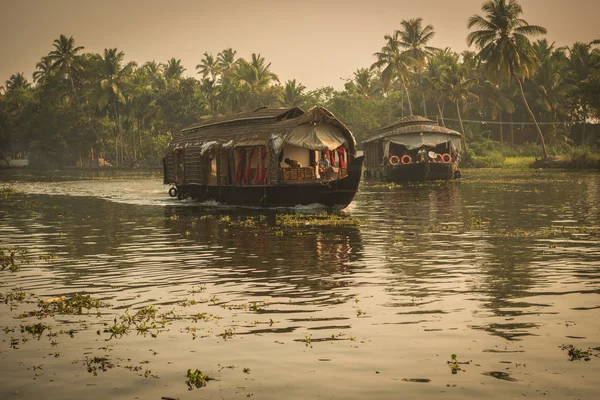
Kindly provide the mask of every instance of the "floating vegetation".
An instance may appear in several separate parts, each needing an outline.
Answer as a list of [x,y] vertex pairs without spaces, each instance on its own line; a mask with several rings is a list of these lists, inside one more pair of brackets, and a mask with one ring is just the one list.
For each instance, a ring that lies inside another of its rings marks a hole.
[[560,236],[566,236],[575,234],[592,235],[600,235],[600,228],[596,227],[588,227],[584,226],[574,227],[565,227],[567,226],[558,227],[543,228],[538,230],[532,230],[516,229],[505,233],[505,237],[522,237],[545,238]]
[[[124,314],[114,318],[113,324],[104,330],[104,332],[112,334],[108,340],[115,338],[120,338],[128,334],[133,329],[137,330],[137,334],[145,335],[149,334],[155,338],[165,326],[167,314],[158,316],[158,309],[152,305],[148,305],[139,310],[135,314],[131,315],[128,310]],[[97,334],[101,334],[99,330]]]
[[23,263],[29,263],[28,252],[26,249],[19,247],[10,248],[8,247],[2,247],[0,250],[0,266],[1,270],[10,270],[11,272],[15,272],[19,271]]
[[95,376],[97,376],[99,371],[105,372],[109,369],[111,369],[115,366],[108,357],[100,357],[96,356],[91,358],[86,356],[85,364],[87,368],[88,373],[92,373]]
[[39,340],[45,330],[51,330],[50,326],[42,323],[38,323],[36,324],[26,325],[22,325],[21,328],[21,332],[24,333],[28,333],[35,337]]
[[32,317],[43,318],[56,315],[80,315],[84,314],[84,309],[88,312],[94,308],[98,313],[100,308],[111,306],[109,304],[98,300],[92,299],[90,295],[75,294],[73,297],[69,298],[62,296],[45,300],[40,300],[38,303],[38,309],[22,314],[17,317],[21,318]]
[[32,297],[35,295],[32,293],[28,293],[19,288],[14,288],[10,293],[4,294],[0,293],[0,301],[3,301],[6,305],[10,304],[11,307],[17,304],[26,302],[32,302],[30,301],[26,301],[27,297]]
[[198,369],[193,370],[188,368],[187,375],[187,379],[186,383],[188,387],[188,390],[192,390],[195,388],[199,388],[207,386],[207,382],[214,379],[204,374]]
[[359,224],[358,220],[353,218],[340,215],[324,212],[317,214],[278,214],[276,217],[276,223],[278,226],[289,227],[295,227],[308,226],[313,227],[336,226],[355,226]]
[[569,361],[577,361],[579,360],[590,361],[592,357],[600,357],[600,347],[589,348],[585,350],[576,347],[572,345],[561,345],[560,348],[568,351]]
[[233,337],[234,336],[234,332],[233,329],[229,328],[227,328],[224,332],[218,335],[219,336],[220,336],[225,340],[226,340]]
[[11,198],[23,195],[24,193],[12,187],[8,186],[9,187],[4,187],[0,188],[0,199],[3,200],[8,200]]
[[460,371],[464,371],[461,367],[461,365],[465,365],[470,364],[470,361],[464,362],[459,362],[457,359],[457,355],[455,354],[451,354],[451,360],[447,362],[451,370],[452,374],[457,374],[459,370]]

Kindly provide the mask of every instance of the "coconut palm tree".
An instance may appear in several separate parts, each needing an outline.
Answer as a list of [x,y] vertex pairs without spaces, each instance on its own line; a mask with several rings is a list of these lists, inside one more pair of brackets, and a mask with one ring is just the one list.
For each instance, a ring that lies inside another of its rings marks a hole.
[[217,61],[219,70],[225,78],[234,68],[237,61],[235,57],[237,52],[231,48],[227,48],[217,55]]
[[[440,49],[434,47],[428,46],[428,42],[435,36],[435,32],[433,26],[429,25],[422,27],[423,18],[418,18],[401,21],[402,29],[395,32],[398,34],[400,48],[414,60],[413,69],[418,78],[420,73],[427,64],[428,60]],[[422,99],[424,116],[427,116],[426,99],[426,93],[422,90]]]
[[462,133],[463,142],[466,150],[467,149],[466,134],[463,123],[460,109],[462,105],[466,104],[470,101],[479,99],[478,97],[472,90],[474,86],[478,83],[478,79],[471,77],[471,72],[465,65],[458,62],[459,56],[455,54],[451,58],[446,71],[442,76],[441,84],[448,100],[455,105]]
[[201,74],[203,78],[210,77],[214,82],[216,79],[219,74],[220,70],[220,66],[217,59],[211,54],[207,52],[204,52],[204,58],[201,60],[200,64],[196,65],[196,69],[198,70],[198,74]]
[[353,74],[353,79],[347,82],[345,86],[347,90],[353,91],[366,98],[376,95],[381,88],[376,79],[372,70],[368,68],[358,68]]
[[435,54],[429,61],[426,68],[423,73],[422,84],[422,88],[424,95],[435,103],[441,120],[442,126],[445,126],[444,117],[443,118],[445,105],[447,100],[445,83],[450,66],[456,59],[456,55],[448,47],[446,49]]
[[48,56],[41,58],[41,61],[36,64],[36,69],[33,73],[33,80],[39,85],[44,85],[52,74],[53,73],[52,68],[52,62]]
[[565,72],[568,60],[565,52],[565,48],[555,48],[554,43],[548,44],[547,39],[535,41],[533,46],[539,61],[535,74],[530,83],[531,91],[536,94],[536,98],[533,104],[543,113],[551,114],[553,119],[567,115],[568,110],[565,106],[568,95],[572,92],[578,89],[576,85],[567,83],[568,76]]
[[173,84],[181,80],[186,69],[183,66],[180,59],[170,58],[167,63],[164,67],[163,71],[163,75],[167,82],[168,83]]
[[27,89],[31,87],[31,84],[28,82],[23,73],[18,73],[10,76],[9,80],[5,81],[6,87],[6,91],[9,92],[14,90],[23,89]]
[[379,52],[373,53],[377,61],[371,65],[371,69],[381,69],[381,78],[383,85],[384,91],[388,92],[390,88],[392,81],[398,77],[406,94],[408,102],[410,115],[413,115],[412,105],[408,89],[408,83],[410,75],[410,66],[414,64],[415,60],[411,58],[409,54],[400,49],[399,33],[396,32],[392,35],[384,35],[386,43]]
[[70,82],[73,94],[80,110],[85,116],[89,127],[94,133],[101,145],[105,154],[108,154],[104,142],[95,129],[88,114],[84,109],[77,92],[75,83],[75,79],[79,79],[80,74],[85,70],[81,64],[78,53],[85,47],[76,45],[72,36],[68,38],[61,34],[60,37],[53,42],[54,50],[49,53],[47,57],[51,65],[51,70],[55,70],[62,76],[68,79]]
[[253,53],[251,57],[251,61],[249,62],[241,58],[236,69],[236,75],[242,85],[250,88],[251,93],[255,93],[263,91],[266,87],[270,86],[273,82],[279,82],[278,76],[270,70],[271,63],[266,64],[265,58],[259,54]]
[[117,162],[123,162],[124,157],[123,142],[119,109],[119,105],[124,105],[126,101],[124,92],[131,87],[127,81],[135,69],[136,63],[132,62],[123,65],[124,52],[120,51],[114,48],[104,50],[104,56],[102,62],[102,79],[100,82],[99,95],[97,103],[99,109],[112,108],[113,115],[117,129],[117,136],[115,144],[116,149],[115,152]]
[[515,110],[515,105],[509,98],[505,97],[505,92],[502,87],[489,80],[485,80],[482,84],[477,86],[476,89],[480,101],[483,107],[487,109],[492,120],[498,119],[500,123],[500,142],[503,147],[504,145],[503,116],[503,112],[507,112],[511,115]]
[[536,127],[542,147],[544,158],[549,158],[542,132],[528,103],[523,88],[524,80],[531,77],[536,67],[537,58],[529,37],[546,33],[546,29],[542,27],[528,24],[521,16],[523,10],[516,0],[488,0],[481,7],[486,16],[474,15],[468,19],[468,29],[475,28],[479,29],[468,34],[467,39],[469,45],[475,44],[479,51],[478,55],[483,62],[489,77],[493,79],[503,77],[517,81],[523,102]]
[[306,87],[300,83],[297,83],[295,79],[293,80],[288,80],[285,84],[283,95],[282,104],[292,107],[300,106],[304,101],[302,96],[304,91]]
[[582,118],[584,122],[583,126],[581,143],[585,145],[586,139],[586,122],[588,117],[589,105],[585,100],[584,91],[585,84],[581,85],[580,83],[587,82],[592,75],[593,71],[600,69],[600,50],[591,48],[595,42],[585,43],[577,42],[568,48],[568,82],[572,84],[580,86],[580,90],[576,91],[574,94],[576,104],[577,112],[581,112]]

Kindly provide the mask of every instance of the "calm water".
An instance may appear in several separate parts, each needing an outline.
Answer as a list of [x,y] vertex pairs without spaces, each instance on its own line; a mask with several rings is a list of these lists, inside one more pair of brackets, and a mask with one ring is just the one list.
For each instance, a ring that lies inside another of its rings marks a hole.
[[[344,217],[346,226],[315,226],[309,222],[318,209],[264,211],[217,207],[170,199],[158,174],[32,173],[28,171],[0,171],[0,247],[26,249],[19,272],[0,271],[0,399],[159,399],[163,397],[185,399],[245,398],[270,399],[298,399],[505,398],[596,399],[599,395],[600,357],[571,362],[563,344],[586,350],[600,345],[600,174],[526,171],[466,170],[463,181],[396,187],[364,183],[353,204],[333,217]],[[17,317],[38,308],[37,301],[80,293],[110,305],[78,315]],[[131,325],[127,334],[111,337],[110,330],[149,304],[157,308],[155,316]],[[188,390],[186,372],[197,369],[211,378],[205,387]],[[281,214],[294,214],[299,224],[281,224]],[[26,330],[40,322],[46,327],[39,337]],[[460,369],[454,375],[450,366],[451,354],[456,354]],[[7,186],[25,193],[1,197]],[[25,292],[23,301],[14,298]]]

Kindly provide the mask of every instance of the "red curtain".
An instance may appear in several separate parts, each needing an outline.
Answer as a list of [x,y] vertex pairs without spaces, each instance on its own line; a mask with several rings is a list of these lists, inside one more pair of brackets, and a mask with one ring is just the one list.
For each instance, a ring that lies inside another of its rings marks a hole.
[[246,156],[246,152],[244,149],[240,149],[239,152],[239,159],[236,171],[235,180],[234,178],[235,183],[240,184],[242,179],[244,167]]
[[337,166],[335,154],[336,152],[335,150],[331,150],[330,153],[331,161],[331,165],[332,167],[336,167]]
[[339,167],[342,168],[347,168],[347,166],[345,156],[345,150],[343,146],[339,146],[337,150],[339,159]]
[[257,184],[266,184],[266,175],[265,166],[266,162],[267,150],[266,146],[264,146],[260,148],[260,160],[258,164],[257,162],[257,168],[256,173],[254,179],[254,183]]
[[254,154],[255,150],[255,148],[251,148],[247,150],[246,167],[244,173],[243,183],[249,183],[250,181],[250,174],[252,158]]

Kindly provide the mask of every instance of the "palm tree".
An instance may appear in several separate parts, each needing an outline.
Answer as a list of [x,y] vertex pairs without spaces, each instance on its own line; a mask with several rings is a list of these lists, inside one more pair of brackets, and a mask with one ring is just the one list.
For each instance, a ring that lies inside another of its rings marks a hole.
[[170,58],[165,66],[163,71],[164,77],[168,83],[178,82],[183,76],[183,72],[186,70],[181,63],[181,59]]
[[565,116],[568,112],[565,106],[567,96],[572,92],[578,89],[575,85],[567,83],[567,75],[565,71],[568,60],[563,48],[555,48],[554,43],[548,44],[547,39],[536,41],[533,46],[539,61],[537,69],[530,86],[532,90],[537,96],[533,104],[544,113],[550,113],[554,119],[560,116]]
[[250,88],[251,93],[255,93],[263,91],[266,87],[270,86],[273,82],[279,82],[278,76],[270,70],[271,63],[266,64],[265,58],[259,54],[253,53],[250,63],[243,59],[240,59],[236,72],[241,84]]
[[464,127],[460,110],[460,106],[478,98],[471,90],[478,82],[477,78],[470,77],[470,72],[466,66],[458,63],[458,55],[455,53],[450,62],[446,71],[442,76],[443,79],[441,83],[448,100],[455,105],[463,137],[463,142],[465,146],[465,150],[467,149],[466,134]]
[[[401,21],[402,29],[397,31],[400,48],[414,60],[413,68],[417,76],[426,65],[428,61],[439,49],[427,45],[430,40],[435,36],[435,32],[433,26],[429,25],[422,27],[423,18],[418,18]],[[423,90],[422,97],[424,116],[428,115],[425,100],[426,95]]]
[[376,81],[372,70],[368,68],[358,68],[353,74],[353,79],[347,82],[345,86],[347,90],[353,91],[357,93],[363,97],[367,98],[377,94],[380,89],[380,87]]
[[513,102],[504,95],[505,91],[495,83],[486,79],[479,87],[478,85],[479,98],[483,106],[488,109],[492,120],[499,119],[500,125],[500,142],[502,146],[504,146],[503,125],[503,120],[502,118],[503,112],[507,112],[511,114],[515,111],[515,106]]
[[485,17],[474,15],[468,19],[468,29],[475,27],[479,29],[468,34],[467,39],[469,45],[475,44],[480,51],[478,55],[485,64],[484,66],[490,77],[496,78],[500,76],[515,80],[518,84],[523,102],[536,127],[542,147],[544,158],[549,158],[542,132],[528,103],[523,88],[524,80],[531,77],[536,67],[537,58],[529,37],[546,33],[546,28],[534,25],[530,25],[520,17],[523,11],[517,0],[490,0],[483,3],[482,10],[486,13]]
[[[123,145],[122,142],[123,138],[119,110],[119,105],[125,104],[126,100],[124,94],[124,90],[129,87],[127,80],[131,75],[136,64],[135,62],[130,62],[123,66],[124,52],[119,51],[115,48],[110,49],[105,49],[102,65],[102,79],[100,82],[100,91],[98,101],[98,108],[103,109],[111,105],[117,129],[117,137],[115,145],[116,149],[116,158],[117,162],[122,162],[124,157]],[[119,151],[119,141],[121,141],[121,151]]]
[[30,88],[31,84],[28,82],[23,73],[18,73],[10,76],[9,80],[5,81],[6,87],[6,91],[9,92],[15,90],[22,89],[26,89]]
[[302,97],[303,91],[307,88],[300,83],[296,83],[296,79],[292,80],[288,80],[285,84],[282,103],[287,106],[295,107],[301,105],[304,101]]
[[33,81],[40,85],[44,85],[52,74],[52,62],[48,56],[41,58],[41,61],[36,64],[36,71],[33,72]]
[[437,53],[430,59],[424,72],[424,75],[422,81],[422,88],[424,95],[435,102],[441,120],[442,126],[445,126],[443,114],[447,98],[445,90],[445,82],[447,78],[447,74],[451,64],[455,61],[456,55],[447,48],[446,49]]
[[584,123],[583,124],[581,144],[585,144],[586,138],[586,123],[588,116],[588,110],[589,106],[585,100],[585,96],[583,96],[584,89],[580,83],[588,81],[594,70],[600,69],[600,51],[597,49],[592,49],[592,44],[593,46],[595,41],[588,44],[586,43],[577,42],[568,48],[568,68],[569,72],[568,81],[572,84],[579,84],[580,90],[575,93],[577,111],[581,111]]
[[68,79],[70,82],[73,94],[80,110],[85,116],[89,127],[94,133],[99,142],[101,143],[104,153],[107,154],[107,151],[104,142],[95,129],[92,124],[89,115],[85,111],[76,90],[75,81],[84,70],[80,62],[78,53],[85,48],[82,46],[75,46],[75,42],[72,36],[68,38],[61,34],[60,37],[53,42],[54,50],[50,52],[47,57],[51,65],[51,70],[55,70],[62,76]]
[[389,91],[391,83],[395,78],[399,79],[403,87],[407,97],[410,115],[413,115],[412,105],[409,94],[407,84],[410,75],[409,68],[415,61],[410,57],[408,53],[401,51],[399,37],[397,30],[393,35],[384,35],[386,43],[379,52],[373,53],[377,61],[371,65],[371,69],[382,69],[381,74],[381,78],[384,90]]
[[209,76],[214,81],[216,81],[216,78],[219,73],[220,66],[218,62],[212,54],[205,52],[204,57],[201,61],[200,64],[196,65],[196,69],[198,70],[198,74],[201,74],[203,78],[207,78]]
[[222,76],[227,77],[234,68],[237,61],[235,57],[237,52],[231,48],[227,48],[217,55],[217,60],[219,71],[224,75]]

